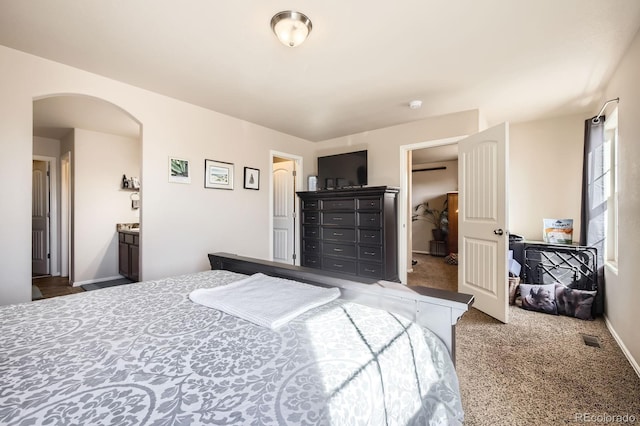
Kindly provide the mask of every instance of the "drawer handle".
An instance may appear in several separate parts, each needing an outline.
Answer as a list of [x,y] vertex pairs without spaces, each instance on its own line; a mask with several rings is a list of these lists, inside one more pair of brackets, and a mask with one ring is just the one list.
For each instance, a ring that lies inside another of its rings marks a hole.
[[315,264],[317,262],[314,260],[308,260],[308,264],[309,263]]
[[376,270],[372,270],[372,269],[365,268],[364,271],[367,272],[371,273],[376,272]]
[[365,238],[374,238],[377,236],[375,235],[365,235]]
[[334,217],[333,220],[338,221],[340,221],[344,219],[341,217]]
[[372,222],[376,220],[376,218],[370,218],[369,221]]
[[366,252],[365,250],[364,254],[367,255],[374,256],[377,254],[374,252]]
[[334,247],[333,251],[338,252],[343,252],[343,249],[335,248]]
[[339,268],[341,268],[345,265],[337,264],[333,264],[333,266]]
[[375,204],[376,203],[372,202],[371,201],[370,206],[374,206]]
[[334,232],[333,235],[336,236],[342,236],[345,234],[341,233],[338,233]]

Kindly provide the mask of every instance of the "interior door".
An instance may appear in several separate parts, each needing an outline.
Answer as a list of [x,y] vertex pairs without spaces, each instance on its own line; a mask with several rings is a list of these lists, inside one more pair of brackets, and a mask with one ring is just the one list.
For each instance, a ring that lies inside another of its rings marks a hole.
[[32,275],[47,275],[50,273],[49,266],[49,194],[48,163],[44,161],[34,160],[32,174]]
[[508,143],[508,123],[504,123],[459,141],[459,261],[458,288],[459,292],[474,295],[475,299],[473,306],[504,323],[508,322],[508,273],[507,258],[508,244],[507,173]]
[[295,162],[291,160],[273,163],[273,214],[272,218],[273,228],[273,260],[282,263],[295,264],[295,176],[294,172],[295,168]]

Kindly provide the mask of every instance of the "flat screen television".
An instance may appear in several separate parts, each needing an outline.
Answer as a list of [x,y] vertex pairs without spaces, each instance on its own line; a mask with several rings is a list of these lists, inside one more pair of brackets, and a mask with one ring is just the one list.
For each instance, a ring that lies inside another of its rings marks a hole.
[[336,189],[348,187],[361,187],[367,185],[368,174],[367,171],[367,150],[320,157],[319,156],[317,165],[318,175],[318,189]]

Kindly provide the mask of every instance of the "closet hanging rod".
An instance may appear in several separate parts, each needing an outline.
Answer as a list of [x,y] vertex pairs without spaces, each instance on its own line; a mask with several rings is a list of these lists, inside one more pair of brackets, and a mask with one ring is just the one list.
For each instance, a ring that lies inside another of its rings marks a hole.
[[417,169],[413,169],[412,172],[430,171],[441,170],[446,170],[446,166],[440,166],[438,167],[425,168]]
[[606,101],[604,105],[602,107],[600,111],[596,117],[592,119],[592,123],[594,124],[598,124],[600,121],[600,117],[602,116],[605,109],[610,103],[614,102],[618,103],[619,101],[619,97],[617,97],[617,98]]

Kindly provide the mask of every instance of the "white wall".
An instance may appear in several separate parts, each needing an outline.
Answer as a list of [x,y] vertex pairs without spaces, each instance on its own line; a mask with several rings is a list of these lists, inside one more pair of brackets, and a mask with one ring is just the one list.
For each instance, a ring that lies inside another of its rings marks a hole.
[[[440,167],[447,167],[443,170],[438,170],[415,172],[412,173],[412,209],[419,204],[425,202],[429,202],[429,207],[441,210],[447,198],[445,193],[458,190],[458,161],[448,161],[442,162],[414,165],[413,169]],[[431,231],[435,226],[432,223],[421,219],[412,222],[412,247],[413,251],[428,253],[430,249],[429,246],[429,241],[433,239]]]
[[584,138],[584,115],[572,115],[543,120],[510,124],[509,159],[509,231],[524,236],[530,240],[542,240],[543,218],[574,219],[574,241],[579,240],[581,195],[582,161]]
[[[307,166],[315,163],[314,145],[310,142],[77,69],[0,46],[0,62],[2,69],[0,108],[0,180],[17,184],[0,186],[0,199],[9,200],[11,208],[3,208],[0,226],[3,241],[0,254],[0,304],[29,301],[31,297],[31,190],[32,133],[33,99],[56,94],[81,94],[96,97],[118,105],[142,124],[141,217],[141,275],[144,280],[208,269],[207,252],[224,251],[267,259],[269,252],[268,225],[269,221],[267,173],[271,166],[270,149],[302,156],[304,160],[303,173],[308,175]],[[204,188],[204,158],[235,163],[235,190],[227,191]],[[167,163],[170,155],[191,159],[193,166],[192,184],[187,185],[168,183]],[[261,169],[265,177],[260,191],[242,189],[242,174],[244,165]]]
[[118,237],[116,231],[116,223],[131,223],[139,221],[139,211],[131,208],[131,191],[121,189],[122,174],[139,177],[141,160],[140,142],[136,139],[80,129],[75,129],[74,194],[74,230],[73,237],[75,249],[75,263],[73,279],[75,285],[118,277]]
[[640,86],[638,82],[638,73],[640,69],[640,31],[634,39],[629,49],[623,58],[610,81],[601,102],[620,96],[618,113],[619,151],[619,255],[617,271],[611,268],[605,268],[606,286],[605,312],[611,328],[621,341],[627,352],[635,361],[636,371],[640,374],[638,367],[640,360],[640,334],[637,327],[640,322],[640,287],[638,278],[640,274],[639,249],[640,245],[640,112]]
[[368,149],[368,182],[370,186],[400,186],[400,147],[405,145],[434,140],[477,133],[479,124],[478,109],[445,115],[432,117],[422,120],[404,124],[319,142],[315,154],[320,156]]

